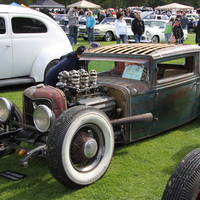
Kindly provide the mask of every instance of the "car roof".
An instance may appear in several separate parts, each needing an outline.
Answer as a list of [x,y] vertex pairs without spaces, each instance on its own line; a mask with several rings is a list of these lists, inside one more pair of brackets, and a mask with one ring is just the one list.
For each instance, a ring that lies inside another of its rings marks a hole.
[[23,14],[40,16],[49,20],[50,19],[51,19],[50,17],[46,15],[41,12],[34,10],[30,8],[21,7],[8,5],[2,4],[0,4],[0,13],[14,13]]
[[167,57],[169,56],[180,55],[187,52],[188,53],[192,53],[200,51],[200,47],[197,45],[192,45],[182,44],[178,45],[176,44],[156,43],[157,44],[151,43],[131,43],[129,44],[117,44],[104,46],[93,49],[91,49],[86,53],[84,53],[82,58],[80,59],[83,60],[90,60],[90,59],[94,60],[94,56],[95,57],[99,59],[101,56],[103,61],[104,59],[109,60],[116,60],[116,61],[122,58],[128,58],[132,59],[133,57],[136,58],[153,59],[157,59]]

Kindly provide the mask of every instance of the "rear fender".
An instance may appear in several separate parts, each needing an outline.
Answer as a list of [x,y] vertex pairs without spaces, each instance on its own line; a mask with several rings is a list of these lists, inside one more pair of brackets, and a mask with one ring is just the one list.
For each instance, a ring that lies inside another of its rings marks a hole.
[[44,81],[44,76],[45,70],[49,63],[54,60],[59,60],[61,56],[66,54],[72,51],[72,48],[70,44],[68,45],[66,47],[66,45],[61,48],[61,45],[54,46],[46,48],[42,51],[40,53],[35,60],[33,64],[32,69],[30,76],[30,77],[34,78],[36,82],[40,82]]

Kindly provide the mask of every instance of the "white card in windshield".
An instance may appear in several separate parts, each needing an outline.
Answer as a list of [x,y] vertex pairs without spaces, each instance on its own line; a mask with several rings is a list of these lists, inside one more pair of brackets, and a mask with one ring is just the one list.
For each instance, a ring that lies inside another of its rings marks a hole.
[[126,66],[122,75],[122,78],[134,79],[135,80],[140,80],[143,72],[144,66],[142,65],[137,65],[133,64],[135,65],[130,65]]

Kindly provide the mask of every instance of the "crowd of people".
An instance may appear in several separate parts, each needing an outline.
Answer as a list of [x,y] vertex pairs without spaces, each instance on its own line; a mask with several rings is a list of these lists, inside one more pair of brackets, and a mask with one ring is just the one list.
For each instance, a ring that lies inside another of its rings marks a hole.
[[[164,31],[166,43],[176,43],[178,44],[183,43],[183,31],[184,29],[188,30],[190,26],[190,22],[187,17],[185,13],[182,13],[182,15],[177,15],[176,18],[170,17],[170,13],[163,11],[161,19],[165,20],[169,19],[168,23],[167,23]],[[45,80],[47,85],[55,86],[58,81],[58,76],[59,72],[65,70],[69,71],[73,69],[77,70],[80,69],[80,63],[78,59],[82,57],[82,53],[88,50],[83,44],[76,49],[78,50],[71,52],[66,55],[64,55],[60,58],[60,62],[48,73]],[[78,22],[78,15],[82,12],[81,14],[85,14],[87,15],[86,23],[86,27],[88,35],[88,44],[92,43],[89,48],[94,48],[102,46],[99,43],[95,42],[94,33],[94,28],[96,21],[92,11],[88,9],[86,14],[82,9],[79,12],[77,6],[68,11],[69,27],[69,37],[73,37],[74,44],[77,44]],[[114,24],[116,35],[116,43],[119,44],[121,40],[123,44],[127,42],[127,25],[124,19],[125,13],[121,11],[116,13],[116,19]],[[145,30],[144,22],[141,18],[141,13],[139,12],[134,13],[134,12],[130,12],[129,17],[132,13],[133,21],[132,19],[131,29],[134,34],[136,44],[141,42],[141,38]],[[196,27],[196,42],[200,47],[200,20]],[[101,10],[98,17],[99,21],[103,20],[107,15],[107,17],[111,16],[111,12],[106,12],[106,14]]]

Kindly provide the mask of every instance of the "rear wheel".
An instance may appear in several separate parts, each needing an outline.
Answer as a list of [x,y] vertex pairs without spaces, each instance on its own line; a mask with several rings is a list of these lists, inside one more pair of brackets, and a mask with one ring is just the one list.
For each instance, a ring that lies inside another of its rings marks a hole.
[[45,84],[45,79],[48,72],[58,64],[59,60],[54,60],[50,62],[47,66],[44,73],[44,82]]
[[[11,154],[15,152],[15,149],[12,148],[8,146],[4,143],[5,142],[0,140],[0,157],[1,157]],[[21,112],[15,104],[14,107],[14,113],[12,118],[11,119],[18,122],[22,122],[23,120]],[[6,124],[4,123],[0,123],[0,134],[1,132],[2,131],[6,131]],[[20,127],[16,125],[12,125],[14,126],[10,127],[10,129],[17,129]],[[11,141],[17,144],[20,144],[20,142],[18,141]]]
[[53,128],[50,132],[47,143],[47,160],[50,171],[55,178],[60,182],[65,185],[74,188],[80,188],[91,184],[101,178],[104,174],[108,168],[112,158],[114,147],[114,135],[112,126],[109,120],[105,114],[101,111],[97,109],[91,107],[81,106],[76,106],[78,107],[73,107],[62,113],[56,121]]
[[200,148],[193,151],[186,155],[178,165],[174,171],[169,179],[164,191],[163,195],[162,200],[200,200]]

